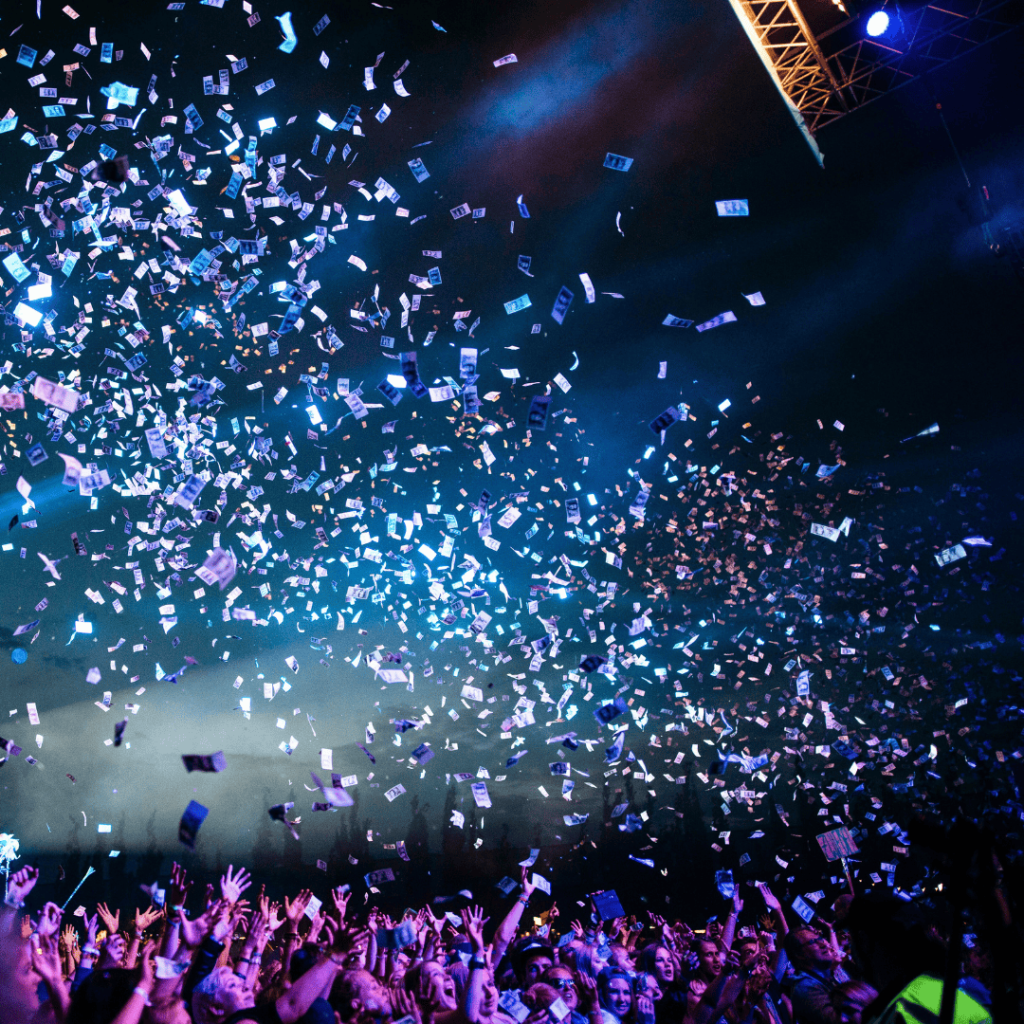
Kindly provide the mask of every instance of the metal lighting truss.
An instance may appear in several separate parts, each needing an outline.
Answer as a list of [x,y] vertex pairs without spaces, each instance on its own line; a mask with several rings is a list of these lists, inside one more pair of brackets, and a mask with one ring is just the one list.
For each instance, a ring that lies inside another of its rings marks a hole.
[[737,16],[820,162],[815,137],[818,129],[926,73],[1024,24],[1024,0],[941,0],[912,8],[890,7],[893,30],[877,39],[864,35],[848,43],[851,21],[815,37],[795,0],[729,0]]

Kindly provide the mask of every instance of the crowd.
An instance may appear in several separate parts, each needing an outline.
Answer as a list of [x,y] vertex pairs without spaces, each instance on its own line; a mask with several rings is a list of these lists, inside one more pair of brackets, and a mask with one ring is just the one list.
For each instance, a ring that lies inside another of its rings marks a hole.
[[[467,905],[458,915],[439,904],[405,912],[396,921],[376,907],[357,917],[348,886],[336,887],[324,905],[307,889],[278,905],[253,889],[247,871],[232,867],[197,900],[185,871],[175,864],[161,903],[131,912],[102,903],[71,925],[54,902],[32,912],[28,902],[39,872],[30,866],[11,875],[0,921],[0,1020],[5,1024],[505,1024],[855,1024],[939,1021],[950,944],[915,902],[844,895],[833,904],[830,923],[819,915],[814,928],[788,914],[765,882],[745,902],[736,890],[727,913],[697,929],[648,913],[645,919],[607,916],[608,906],[621,911],[619,901],[597,899],[565,929],[556,904],[527,913],[536,887],[524,867],[517,897],[491,934],[483,909]],[[951,1020],[959,1024],[982,1024],[992,1019],[993,961],[978,936],[967,936]]]

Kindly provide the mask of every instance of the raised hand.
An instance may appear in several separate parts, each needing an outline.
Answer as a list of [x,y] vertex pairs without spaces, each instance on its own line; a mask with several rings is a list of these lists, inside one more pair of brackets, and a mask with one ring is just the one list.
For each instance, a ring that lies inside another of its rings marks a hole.
[[229,865],[228,870],[220,881],[220,888],[223,899],[232,904],[236,903],[251,884],[250,877],[244,868],[240,868],[232,875],[234,865]]
[[331,948],[332,954],[344,957],[355,951],[362,953],[368,941],[368,933],[366,929],[353,926],[346,927],[342,925],[334,937]]
[[647,994],[641,994],[637,996],[636,1004],[637,1016],[636,1014],[637,1024],[654,1024],[655,1016],[654,1002]]
[[221,905],[219,900],[210,905],[204,913],[190,922],[183,910],[179,912],[179,919],[181,926],[181,939],[185,946],[194,949],[200,946],[212,927],[214,921],[219,914]]
[[286,896],[284,900],[284,909],[286,918],[294,928],[298,928],[298,924],[306,909],[313,895],[311,891],[307,889],[299,892],[293,901],[289,901]]
[[324,926],[326,918],[322,911],[318,911],[312,920],[305,941],[309,943],[316,943],[321,932]]
[[734,914],[737,916],[743,911],[744,902],[742,898],[738,886],[734,891],[732,899],[733,909]]
[[186,871],[178,864],[174,863],[171,870],[170,882],[167,895],[167,905],[172,907],[184,906],[187,899],[191,884],[188,880]]
[[120,910],[113,914],[106,903],[101,903],[97,905],[97,912],[105,927],[109,934],[114,934],[119,930]]
[[390,989],[390,999],[393,1015],[396,1020],[411,1017],[415,1024],[422,1024],[422,1015],[418,1001],[411,994],[402,987],[397,986]]
[[224,942],[233,929],[233,912],[234,904],[228,900],[221,900],[217,906],[217,911],[212,923],[211,936],[216,942]]
[[577,977],[577,988],[580,1012],[586,1014],[598,1007],[598,992],[596,979],[585,972],[578,972]]
[[151,992],[154,984],[154,964],[151,958],[157,947],[155,941],[150,941],[145,944],[141,951],[139,964],[140,970],[140,977],[138,983],[138,987],[147,993]]
[[32,866],[26,866],[10,877],[8,884],[8,899],[14,903],[23,903],[37,882],[39,875],[39,870]]
[[523,889],[523,893],[526,897],[530,897],[537,887],[531,882],[531,873],[529,868],[523,867],[521,870],[521,884]]
[[281,916],[281,905],[275,902],[270,905],[269,912],[267,919],[267,927],[271,934],[277,931],[286,921],[286,917]]
[[[40,932],[36,932],[40,939],[38,944],[33,944],[32,951],[32,965],[50,987],[61,984],[63,977],[59,952],[58,943],[53,935],[44,935]],[[52,903],[46,906],[54,906]]]
[[45,906],[41,914],[37,928],[37,932],[41,937],[48,938],[56,936],[59,931],[59,927],[63,912],[59,906],[49,901]]
[[439,940],[446,920],[444,913],[440,918],[435,918],[431,910],[428,908],[424,908],[425,920],[429,928],[434,932]]
[[781,905],[778,899],[772,893],[767,883],[758,882],[758,888],[768,910],[777,913],[781,913]]
[[231,906],[231,925],[233,931],[241,921],[247,921],[249,912],[248,907],[248,901],[241,901]]
[[339,886],[331,890],[331,898],[338,913],[341,921],[344,921],[349,900],[351,896],[351,890],[343,891],[343,886]]
[[485,947],[483,936],[484,925],[491,919],[483,917],[483,909],[479,906],[462,910],[461,914],[464,926],[473,947],[474,954],[479,954],[483,952]]
[[162,916],[162,909],[155,907],[151,907],[145,911],[140,912],[138,909],[135,911],[133,928],[135,936],[139,937],[157,920]]
[[78,949],[78,941],[77,932],[73,925],[67,924],[61,933],[60,940],[61,945],[66,952],[72,954]]

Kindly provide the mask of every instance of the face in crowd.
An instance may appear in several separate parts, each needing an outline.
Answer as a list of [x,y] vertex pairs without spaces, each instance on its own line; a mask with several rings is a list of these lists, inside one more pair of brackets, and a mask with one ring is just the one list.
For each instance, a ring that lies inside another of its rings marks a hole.
[[570,1011],[577,1010],[579,1003],[579,996],[575,980],[571,970],[562,966],[554,966],[544,973],[543,980],[544,982],[557,990],[560,996]]
[[631,1008],[633,999],[631,986],[628,978],[614,977],[607,982],[607,1008],[621,1020],[627,1016]]
[[522,980],[524,988],[528,988],[539,980],[542,974],[552,966],[552,960],[549,954],[543,951],[529,953],[524,959],[522,970]]
[[698,942],[699,974],[707,980],[713,979],[718,976],[724,963],[725,955],[716,942],[707,939],[703,939]]
[[664,988],[672,983],[675,977],[675,966],[670,953],[668,949],[664,947],[658,947],[654,960],[654,974],[658,982],[660,987]]
[[812,968],[830,966],[834,963],[834,952],[829,942],[816,932],[810,929],[801,929],[796,932],[793,942],[795,952],[794,963]]

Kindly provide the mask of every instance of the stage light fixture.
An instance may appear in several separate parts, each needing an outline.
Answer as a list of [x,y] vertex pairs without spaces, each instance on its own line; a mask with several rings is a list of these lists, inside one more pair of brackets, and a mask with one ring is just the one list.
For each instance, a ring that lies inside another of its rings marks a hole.
[[878,37],[884,34],[889,28],[890,20],[889,15],[883,10],[879,10],[869,16],[866,25],[866,30],[868,35],[872,37]]

